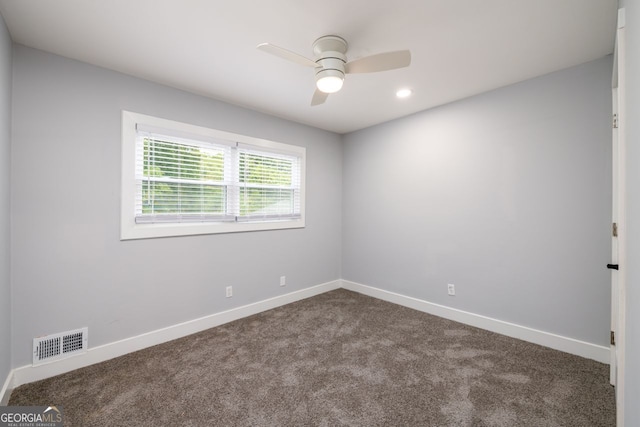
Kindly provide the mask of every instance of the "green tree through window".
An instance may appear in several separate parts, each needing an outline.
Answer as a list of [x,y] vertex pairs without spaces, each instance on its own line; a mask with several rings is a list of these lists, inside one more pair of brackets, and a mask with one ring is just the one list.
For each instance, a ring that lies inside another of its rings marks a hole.
[[[285,214],[296,214],[296,188],[294,180],[297,159],[291,156],[272,154],[243,149],[238,149],[237,160],[238,181],[234,183],[225,182],[225,167],[232,167],[224,148],[204,147],[199,145],[147,137],[143,142],[142,215],[159,215],[167,218],[177,215],[230,215],[251,218],[267,217]],[[236,191],[238,198],[237,203],[229,203],[229,191]],[[231,208],[237,204],[237,211]]]
[[294,160],[286,157],[267,156],[263,154],[257,154],[249,152],[241,152],[239,158],[239,169],[240,175],[239,180],[242,187],[240,194],[240,216],[255,215],[266,215],[285,212],[293,213],[295,208],[295,193],[292,187],[292,180],[294,164]]
[[198,214],[225,213],[226,190],[224,182],[224,154],[222,150],[211,149],[148,138],[144,138],[143,164],[142,214],[180,214],[184,213]]

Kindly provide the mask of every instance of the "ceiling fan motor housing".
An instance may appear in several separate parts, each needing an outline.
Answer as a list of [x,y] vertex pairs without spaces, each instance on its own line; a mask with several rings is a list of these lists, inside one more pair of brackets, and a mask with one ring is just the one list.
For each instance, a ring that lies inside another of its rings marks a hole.
[[[346,53],[348,46],[346,41],[340,37],[336,36],[322,36],[313,43],[313,50],[316,56],[316,63],[318,66],[316,69],[316,82],[327,77],[331,77],[343,80],[345,75]],[[341,84],[336,87],[336,92],[341,86]]]
[[[331,57],[327,57],[316,60],[318,66],[316,69],[316,75],[317,75],[325,71],[331,71],[329,70],[339,71],[344,78],[345,70],[345,66],[346,60],[341,58]],[[336,52],[326,52],[329,53],[338,53]],[[344,54],[342,57],[344,58]]]

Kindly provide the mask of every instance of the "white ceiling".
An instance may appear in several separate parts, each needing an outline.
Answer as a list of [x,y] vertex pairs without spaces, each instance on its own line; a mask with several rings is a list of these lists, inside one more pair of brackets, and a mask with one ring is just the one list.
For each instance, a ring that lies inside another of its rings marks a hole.
[[[94,0],[0,0],[0,9],[15,43],[40,49],[338,133],[346,133],[479,93],[602,57],[613,52],[617,0]],[[349,42],[348,59],[394,50],[411,49],[413,62],[409,68],[372,74],[347,75],[342,91],[330,96],[326,104],[310,107],[314,85],[313,70],[256,50],[257,43],[269,42],[312,58],[312,41],[326,34],[340,35]],[[414,93],[410,99],[397,99],[394,92],[401,87],[411,88]]]

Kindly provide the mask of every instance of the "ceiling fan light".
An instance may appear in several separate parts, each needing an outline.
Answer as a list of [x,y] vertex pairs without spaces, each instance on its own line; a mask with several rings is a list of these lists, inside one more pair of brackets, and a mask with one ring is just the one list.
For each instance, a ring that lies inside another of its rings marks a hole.
[[337,92],[342,88],[344,80],[344,74],[338,70],[331,70],[323,70],[316,74],[316,85],[319,91],[326,93],[333,93]]

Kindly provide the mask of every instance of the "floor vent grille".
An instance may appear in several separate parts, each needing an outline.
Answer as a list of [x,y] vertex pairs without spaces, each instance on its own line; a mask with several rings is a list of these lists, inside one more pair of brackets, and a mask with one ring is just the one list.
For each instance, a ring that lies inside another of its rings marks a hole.
[[33,365],[35,365],[61,359],[76,354],[87,351],[88,335],[88,327],[75,330],[36,338],[33,341]]

